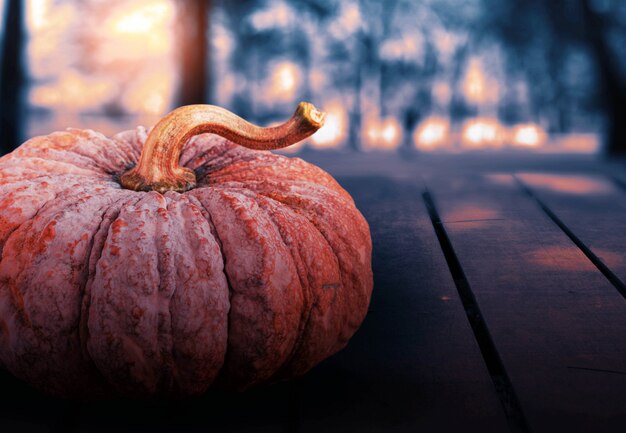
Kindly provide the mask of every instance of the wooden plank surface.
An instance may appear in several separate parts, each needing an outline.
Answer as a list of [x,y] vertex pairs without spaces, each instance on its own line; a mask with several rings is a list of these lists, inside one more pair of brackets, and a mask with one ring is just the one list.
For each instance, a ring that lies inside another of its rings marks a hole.
[[362,327],[343,351],[316,368],[302,379],[300,432],[404,432],[427,431],[502,432],[507,430],[502,410],[461,304],[421,197],[422,187],[419,183],[394,181],[382,176],[339,178],[340,182],[354,197],[358,207],[370,223],[374,246],[373,266],[375,279],[374,292],[369,314]]
[[[298,380],[260,388],[243,394],[211,392],[201,398],[172,402],[146,402],[126,401],[70,403],[37,393],[5,373],[0,372],[0,432],[197,432],[438,431],[509,432],[500,402],[455,287],[422,198],[421,173],[432,173],[427,182],[454,250],[524,414],[533,432],[569,431],[626,432],[626,301],[582,252],[510,175],[481,175],[493,171],[523,173],[518,177],[623,281],[626,274],[624,199],[626,188],[614,179],[625,179],[618,170],[586,159],[536,158],[418,156],[413,160],[402,160],[391,154],[320,155],[318,163],[331,171],[350,192],[371,225],[374,247],[375,290],[370,314],[347,348]],[[539,177],[544,171],[561,178],[569,172],[587,175],[573,183]],[[607,172],[614,178],[610,182],[600,179],[596,175]],[[578,186],[587,193],[561,191]]]
[[364,327],[346,349],[299,381],[278,384],[241,394],[210,393],[201,398],[176,402],[105,401],[99,402],[69,403],[35,394],[22,401],[29,412],[47,404],[55,408],[44,420],[25,427],[26,413],[16,414],[11,423],[5,422],[3,432],[21,431],[88,432],[120,431],[149,432],[235,431],[240,432],[345,431],[354,427],[361,431],[413,431],[417,428],[456,431],[502,432],[507,430],[499,403],[475,342],[420,197],[421,187],[378,178],[348,179],[345,183],[370,221],[376,247],[375,262],[376,288],[372,309]]
[[622,190],[613,182],[603,176],[578,174],[560,175],[541,173],[518,173],[517,177],[541,202],[545,204],[564,225],[619,279],[616,283],[626,295],[626,216],[626,191]]
[[507,175],[443,175],[429,177],[428,183],[450,239],[479,305],[512,383],[520,399],[523,411],[533,432],[622,432],[626,423],[626,301],[587,258],[520,187],[512,177]]

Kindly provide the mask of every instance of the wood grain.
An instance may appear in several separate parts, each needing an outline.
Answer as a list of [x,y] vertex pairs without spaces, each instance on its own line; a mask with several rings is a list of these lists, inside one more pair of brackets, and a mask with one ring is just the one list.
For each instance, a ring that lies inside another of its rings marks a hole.
[[312,371],[302,381],[302,432],[334,432],[357,431],[363,432],[446,431],[507,431],[502,410],[482,359],[425,208],[421,200],[421,185],[372,176],[339,179],[340,183],[352,194],[371,227],[374,249],[373,266],[375,278],[375,288],[369,313],[362,327],[344,350]]
[[626,302],[608,281],[572,242],[519,187],[513,177],[506,175],[476,175],[431,177],[428,182],[453,245],[523,407],[533,432],[553,432],[620,431],[626,423],[626,345]]
[[561,175],[538,173],[521,173],[516,176],[529,189],[533,195],[553,211],[556,217],[575,234],[578,239],[619,279],[618,285],[626,283],[626,192],[602,176],[578,174],[574,175]]

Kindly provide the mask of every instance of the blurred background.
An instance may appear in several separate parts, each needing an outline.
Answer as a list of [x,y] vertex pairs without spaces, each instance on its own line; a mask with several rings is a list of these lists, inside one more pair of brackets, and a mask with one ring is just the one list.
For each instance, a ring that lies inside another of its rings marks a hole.
[[310,139],[286,151],[303,152],[309,149],[396,152],[406,156],[427,152],[470,152],[579,153],[617,156],[626,154],[626,0],[209,0],[2,0],[0,95],[0,154],[9,152],[28,137],[71,127],[96,129],[108,135],[140,125],[151,126],[161,115],[182,104],[209,103],[223,106],[251,121],[265,126],[288,118],[299,100],[309,100],[328,113],[327,125]]

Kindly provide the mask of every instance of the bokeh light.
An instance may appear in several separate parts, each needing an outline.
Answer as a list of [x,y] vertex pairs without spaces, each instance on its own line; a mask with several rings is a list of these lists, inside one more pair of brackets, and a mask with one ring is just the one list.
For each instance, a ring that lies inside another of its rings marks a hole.
[[314,148],[326,148],[335,147],[341,144],[346,139],[348,124],[348,116],[346,111],[340,101],[333,101],[323,107],[322,110],[326,112],[326,118],[323,127],[314,134],[311,138],[311,143]]
[[[331,111],[327,127],[308,142],[311,148],[345,146],[360,150],[405,148],[422,151],[511,150],[518,152],[596,152],[601,146],[612,117],[605,117],[608,108],[601,99],[606,90],[597,79],[598,54],[584,40],[590,36],[575,28],[559,36],[564,48],[557,55],[548,49],[558,39],[543,15],[550,11],[532,6],[516,12],[516,20],[498,28],[511,9],[508,3],[492,9],[488,0],[453,5],[449,0],[402,2],[392,8],[384,2],[332,1],[254,0],[245,3],[220,1],[210,2],[207,17],[208,52],[202,53],[206,67],[206,102],[223,106],[259,124],[268,124],[288,117],[297,101],[308,100]],[[195,25],[188,14],[194,3],[169,0],[112,0],[107,2],[68,0],[27,0],[25,14],[29,116],[27,120],[29,135],[70,126],[87,127],[99,121],[120,130],[141,121],[150,124],[181,102],[187,66],[181,63],[191,55],[182,44]],[[608,47],[618,71],[626,71],[618,43]],[[522,28],[539,31],[534,38],[514,39],[513,30]]]
[[447,118],[434,116],[424,120],[416,129],[414,132],[413,137],[414,144],[417,149],[425,151],[440,150],[441,148],[449,146],[451,137],[450,136],[450,123]]
[[462,143],[465,148],[472,149],[497,148],[503,146],[504,135],[504,131],[499,121],[494,118],[476,118],[467,121],[463,126],[462,131]]

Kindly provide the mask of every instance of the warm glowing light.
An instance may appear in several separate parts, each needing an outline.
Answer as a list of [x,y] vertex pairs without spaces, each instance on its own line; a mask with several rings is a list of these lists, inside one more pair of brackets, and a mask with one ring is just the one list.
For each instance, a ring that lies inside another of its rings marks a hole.
[[296,83],[295,72],[295,67],[292,65],[286,65],[279,67],[275,75],[277,87],[281,90],[287,91],[291,91],[295,87]]
[[234,42],[232,38],[222,26],[217,26],[216,24],[212,41],[213,48],[216,54],[222,59],[227,59],[228,55],[232,52],[234,46]]
[[[596,270],[592,262],[586,259],[579,249],[572,245],[570,246],[543,246],[525,255],[527,260],[535,264],[549,269],[564,270],[570,272],[584,272]],[[619,268],[625,265],[624,255],[619,252],[598,248],[594,248],[594,254],[600,257],[605,264],[611,268]]]
[[328,32],[336,38],[340,39],[349,37],[355,33],[362,24],[362,19],[358,4],[345,2],[338,2],[341,6],[341,11],[336,20],[328,26]]
[[26,16],[28,28],[35,30],[39,30],[45,27],[46,21],[50,4],[51,0],[30,0],[27,5],[27,14]]
[[579,249],[573,245],[569,246],[545,246],[528,252],[521,257],[536,266],[541,266],[545,268],[573,272],[583,272],[595,270],[592,262],[586,259]]
[[514,128],[513,127],[511,140],[513,145],[525,147],[538,147],[544,144],[546,140],[546,133],[539,125],[533,124],[526,124],[524,125],[519,125]]
[[538,173],[523,173],[519,175],[523,181],[536,188],[546,189],[555,192],[582,195],[592,195],[609,194],[614,192],[613,186],[601,178],[584,175],[557,175]]
[[173,76],[166,71],[160,70],[149,72],[138,78],[136,85],[132,87],[124,94],[123,103],[124,107],[130,112],[145,112],[151,114],[159,114],[165,112],[167,108],[167,100],[173,86]]
[[482,64],[480,60],[476,58],[470,60],[468,68],[463,81],[463,93],[468,102],[476,104],[495,103],[498,98],[498,89],[497,84],[492,80],[488,80],[484,72]]
[[431,117],[424,120],[415,130],[413,137],[415,147],[421,150],[433,150],[448,145],[450,140],[450,123],[448,119],[440,117]]
[[341,17],[341,21],[343,25],[347,31],[352,32],[356,30],[361,23],[361,15],[357,4],[350,4],[346,6],[346,7]]
[[167,55],[172,47],[172,42],[170,26],[174,13],[173,5],[170,1],[162,0],[145,0],[131,3],[110,15],[104,22],[96,54],[102,63],[113,62],[121,60],[131,60],[144,59],[150,56],[157,57]]
[[463,42],[467,37],[438,27],[435,27],[433,33],[433,42],[444,62],[450,61],[459,44]]
[[115,19],[113,28],[116,32],[123,33],[145,33],[153,30],[162,22],[169,12],[168,4],[163,2],[156,2],[152,4],[147,4],[120,16]]
[[311,138],[311,142],[314,147],[321,148],[335,147],[345,139],[347,133],[348,117],[346,110],[340,102],[333,102],[323,107],[323,109],[326,113],[325,125],[317,131]]
[[468,230],[480,228],[491,223],[492,221],[503,218],[498,210],[483,205],[471,204],[462,204],[457,207],[454,207],[444,215],[446,225],[447,224],[463,224],[454,228],[456,229],[461,230]]
[[394,118],[388,118],[382,121],[377,121],[373,119],[366,120],[365,125],[364,143],[366,149],[381,149],[390,150],[395,149],[399,146],[402,139],[402,134],[399,122]]
[[389,39],[382,44],[380,51],[381,58],[388,60],[393,60],[410,59],[415,58],[420,55],[423,50],[423,41],[421,36],[418,32],[410,35],[405,35],[404,37],[395,39]]
[[545,146],[540,149],[548,152],[567,153],[593,154],[599,152],[601,147],[601,140],[599,134],[589,133],[576,133],[574,134],[566,134],[559,136],[551,136],[550,146]]
[[309,74],[309,82],[312,90],[322,91],[327,84],[327,77],[322,69],[313,69]]
[[89,79],[72,70],[68,70],[60,75],[58,81],[49,85],[45,85],[34,87],[31,91],[31,100],[33,104],[43,107],[52,107],[71,110],[78,110],[97,107],[106,102],[111,92],[112,87],[112,83],[109,81]]
[[450,103],[452,96],[452,91],[450,86],[447,82],[441,81],[437,81],[439,82],[434,83],[432,90],[432,94],[434,101],[438,103],[441,106],[446,106]]
[[383,127],[381,131],[381,137],[384,143],[390,144],[397,143],[400,135],[400,129],[396,122],[388,121]]
[[301,81],[301,74],[299,68],[294,64],[290,62],[281,62],[274,67],[270,80],[269,94],[267,96],[267,100],[275,100],[283,102],[291,102],[295,97]]
[[[54,2],[50,0],[33,0],[28,2],[27,23],[30,36],[28,50],[30,71],[35,80],[30,92],[30,100],[34,105],[68,113],[101,113],[106,105],[134,113],[161,114],[167,110],[175,86],[176,69],[168,56],[173,46],[172,29],[174,14],[174,3],[170,0],[139,0],[128,2],[107,4],[94,2],[86,5],[84,10],[69,2]],[[59,57],[59,52],[69,53]]]
[[278,3],[271,7],[258,11],[251,16],[251,25],[258,31],[262,31],[277,27],[286,27],[293,21],[292,18],[293,15],[291,9],[285,3]]
[[26,2],[26,24],[29,35],[27,48],[28,54],[29,72],[33,78],[49,80],[60,72],[67,69],[70,56],[58,56],[59,47],[67,36],[67,30],[77,18],[75,5],[68,2],[57,3],[52,7],[52,0],[35,0]]
[[497,119],[491,118],[478,118],[467,121],[464,125],[462,131],[462,142],[465,147],[472,148],[495,147],[501,147],[503,138],[502,128]]
[[373,143],[379,139],[380,135],[380,130],[379,125],[373,123],[375,122],[371,121],[368,123],[370,123],[366,128],[366,136],[369,143]]
[[469,67],[463,82],[463,91],[466,97],[469,102],[476,102],[478,103],[483,102],[486,84],[484,74],[480,62],[476,59],[472,59],[470,62]]

